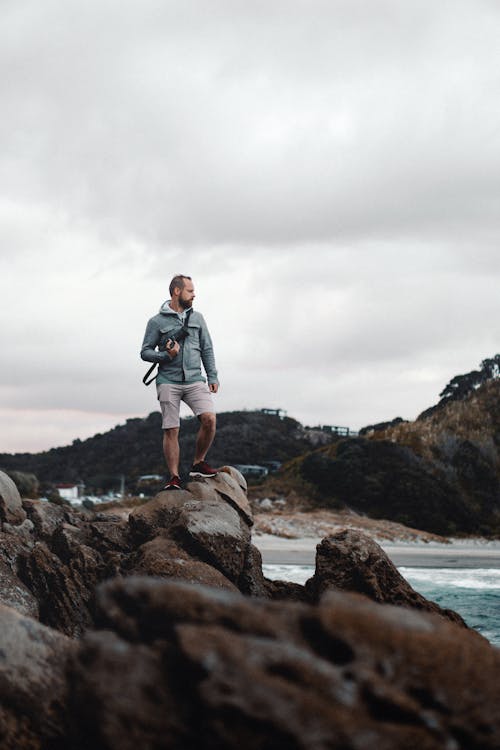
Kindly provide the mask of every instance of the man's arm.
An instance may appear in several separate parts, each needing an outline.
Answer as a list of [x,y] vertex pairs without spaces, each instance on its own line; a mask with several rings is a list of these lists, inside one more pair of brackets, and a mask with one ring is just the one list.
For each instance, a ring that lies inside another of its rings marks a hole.
[[155,351],[160,341],[160,329],[153,318],[148,321],[140,354],[142,360],[157,363],[172,358],[166,350],[162,351]]
[[200,326],[200,343],[201,357],[205,371],[207,375],[208,383],[210,390],[215,393],[217,392],[219,386],[218,375],[216,367],[212,341],[204,318],[200,315],[201,319]]

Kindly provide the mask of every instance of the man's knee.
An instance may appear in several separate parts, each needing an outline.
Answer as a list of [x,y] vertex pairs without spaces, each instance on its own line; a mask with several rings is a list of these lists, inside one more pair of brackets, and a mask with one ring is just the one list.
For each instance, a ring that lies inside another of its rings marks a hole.
[[198,418],[200,422],[202,427],[206,429],[215,429],[216,425],[216,414],[211,412],[206,412],[199,415]]
[[167,440],[174,439],[178,436],[180,427],[172,427],[170,428],[164,428],[163,432],[164,438],[165,439]]

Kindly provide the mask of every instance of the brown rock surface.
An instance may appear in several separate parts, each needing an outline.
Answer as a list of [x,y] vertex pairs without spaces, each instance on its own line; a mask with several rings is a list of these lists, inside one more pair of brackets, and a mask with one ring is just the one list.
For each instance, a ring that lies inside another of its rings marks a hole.
[[435,616],[372,602],[367,598],[341,592],[328,594],[319,606],[248,599],[228,592],[149,579],[130,578],[105,584],[99,596],[98,624],[105,629],[85,635],[71,674],[75,731],[83,747],[131,748],[306,748],[310,750],[399,750],[413,747],[425,750],[466,749],[496,750],[500,745],[500,652],[462,628]]
[[180,512],[186,503],[194,502],[190,493],[184,490],[162,491],[151,500],[133,510],[130,514],[128,520],[132,539],[134,543],[141,543],[152,539],[170,527],[178,517]]
[[176,521],[172,526],[170,532],[175,539],[192,555],[214,566],[233,582],[237,581],[243,569],[247,550],[250,544],[250,533],[248,525],[242,521],[240,515],[235,509],[222,499],[208,501],[191,501],[184,505]]
[[38,602],[41,622],[59,630],[70,636],[80,636],[92,623],[91,609],[96,585],[102,580],[101,570],[102,560],[96,551],[85,545],[79,545],[71,556],[65,562],[43,542],[37,542],[30,553],[21,564],[20,576],[24,583],[33,594]]
[[143,545],[129,557],[123,571],[129,575],[144,575],[175,579],[191,583],[198,583],[219,588],[223,588],[237,592],[238,590],[232,582],[212,566],[194,559],[170,539],[159,536]]
[[30,590],[22,583],[17,575],[8,564],[6,564],[0,557],[0,603],[14,609],[19,613],[23,615],[38,619],[39,615],[39,609],[37,600]]
[[[316,574],[306,586],[264,579],[260,553],[250,542],[251,519],[237,499],[243,490],[237,476],[229,470],[226,477],[189,484],[193,491],[165,492],[132,512],[128,521],[119,515],[80,512],[35,501],[23,502],[28,518],[14,525],[4,520],[0,534],[0,595],[20,611],[0,607],[0,748],[79,750],[94,748],[272,748],[388,750],[400,748],[493,750],[499,746],[499,654],[479,636],[444,619],[453,616],[414,593],[375,542],[349,529],[328,538],[318,547]],[[74,642],[19,613],[38,614],[41,621],[82,640]],[[303,603],[307,598],[320,604]]]
[[351,529],[344,529],[326,538],[317,546],[315,575],[306,583],[306,590],[313,602],[317,602],[325,591],[333,589],[360,593],[379,603],[385,603],[428,611],[449,619],[464,627],[465,623],[459,615],[451,610],[443,609],[414,590],[399,572],[382,548],[372,539],[361,532]]
[[[233,467],[225,466],[215,477],[208,479],[202,479],[201,481],[208,484],[223,498],[228,502],[239,512],[243,519],[249,526],[253,526],[253,513],[246,492],[247,488],[246,481],[241,473]],[[188,489],[192,490],[193,482],[188,484]]]
[[11,609],[0,605],[0,745],[3,750],[35,750],[62,749],[66,746],[67,728],[67,685],[66,670],[69,657],[77,649],[77,643],[29,618],[23,616]]

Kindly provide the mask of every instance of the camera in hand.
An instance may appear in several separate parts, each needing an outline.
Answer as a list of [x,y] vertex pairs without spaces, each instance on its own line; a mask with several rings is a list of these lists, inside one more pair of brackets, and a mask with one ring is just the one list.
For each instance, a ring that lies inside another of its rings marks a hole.
[[[172,349],[176,342],[181,343],[185,338],[189,336],[189,333],[185,326],[184,326],[175,333],[169,333],[165,335],[165,343],[167,349]],[[166,343],[170,340],[170,344]]]

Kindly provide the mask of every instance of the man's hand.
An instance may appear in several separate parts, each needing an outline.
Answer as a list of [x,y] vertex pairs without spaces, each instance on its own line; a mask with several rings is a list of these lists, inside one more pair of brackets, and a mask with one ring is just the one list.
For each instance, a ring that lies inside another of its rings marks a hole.
[[211,383],[210,385],[209,383],[209,388],[210,392],[215,393],[219,392],[218,391],[219,385],[216,383]]
[[180,346],[178,342],[174,341],[171,339],[169,339],[166,344],[166,349],[171,359],[175,358],[180,350]]

